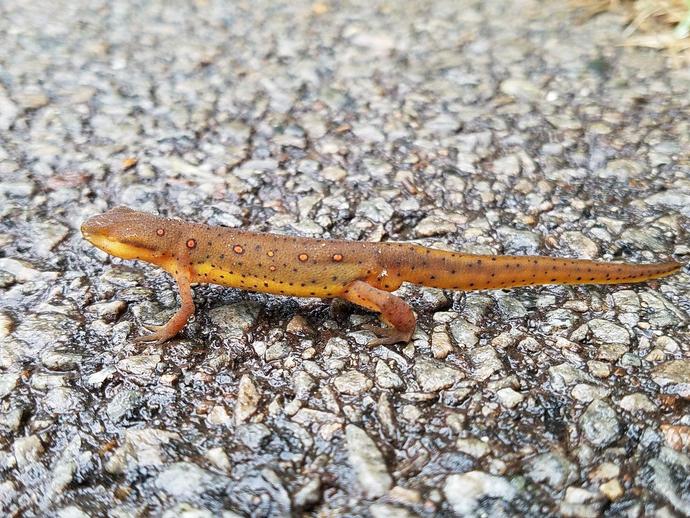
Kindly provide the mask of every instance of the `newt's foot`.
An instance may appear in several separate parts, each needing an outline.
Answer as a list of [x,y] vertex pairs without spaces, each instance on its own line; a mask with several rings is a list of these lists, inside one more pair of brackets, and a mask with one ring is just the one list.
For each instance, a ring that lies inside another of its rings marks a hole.
[[364,324],[360,327],[374,333],[377,337],[368,342],[368,346],[389,345],[402,342],[405,343],[410,342],[413,332],[408,332],[402,331],[393,327],[380,327],[373,324]]
[[165,342],[174,337],[179,331],[179,329],[170,329],[168,325],[143,325],[146,329],[153,332],[150,334],[142,335],[134,338],[134,341],[138,343],[143,343],[160,344]]
[[165,325],[159,325],[143,324],[143,327],[148,330],[153,332],[157,332],[160,331],[165,328]]

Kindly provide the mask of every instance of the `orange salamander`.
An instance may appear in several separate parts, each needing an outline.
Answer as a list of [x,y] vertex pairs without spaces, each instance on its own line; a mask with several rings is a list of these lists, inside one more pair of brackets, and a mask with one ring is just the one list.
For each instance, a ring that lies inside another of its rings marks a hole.
[[81,227],[82,235],[94,245],[108,253],[124,259],[139,259],[164,268],[178,283],[182,306],[164,326],[149,326],[153,333],[138,337],[137,341],[162,343],[178,334],[195,310],[191,287],[192,283],[211,283],[253,291],[300,297],[340,298],[378,313],[387,327],[368,326],[377,336],[370,345],[409,342],[415,329],[416,319],[411,307],[402,299],[390,293],[406,282],[432,287],[457,290],[479,290],[550,284],[608,284],[635,283],[666,276],[678,271],[683,265],[674,261],[651,264],[610,263],[538,256],[507,256],[473,255],[428,248],[414,244],[397,242],[360,242],[308,238],[254,232],[181,221],[117,206],[104,214],[88,218]]

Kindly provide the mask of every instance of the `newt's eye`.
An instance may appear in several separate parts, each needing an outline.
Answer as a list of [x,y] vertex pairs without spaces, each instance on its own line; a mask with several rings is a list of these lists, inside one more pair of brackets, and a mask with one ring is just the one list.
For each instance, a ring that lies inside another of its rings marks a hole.
[[156,234],[161,237],[165,235],[165,229],[161,228],[159,228],[156,230]]

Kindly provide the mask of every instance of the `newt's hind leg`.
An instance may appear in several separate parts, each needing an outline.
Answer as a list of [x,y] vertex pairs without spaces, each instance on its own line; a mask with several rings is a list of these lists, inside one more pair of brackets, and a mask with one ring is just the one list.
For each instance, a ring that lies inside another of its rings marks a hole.
[[368,345],[392,344],[400,342],[408,342],[411,338],[416,326],[416,318],[410,306],[402,299],[385,291],[376,288],[363,281],[354,281],[341,293],[340,297],[353,303],[379,313],[381,320],[391,327],[363,326],[375,333],[379,337],[370,341]]

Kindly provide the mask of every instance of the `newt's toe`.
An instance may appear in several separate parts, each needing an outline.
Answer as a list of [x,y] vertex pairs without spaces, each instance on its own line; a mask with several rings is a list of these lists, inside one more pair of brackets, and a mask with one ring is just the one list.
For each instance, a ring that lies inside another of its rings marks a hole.
[[133,339],[136,343],[161,344],[167,341],[176,335],[177,331],[172,332],[164,326],[143,326],[150,330],[155,330],[152,333],[138,336]]
[[368,342],[368,346],[389,345],[397,343],[406,343],[410,341],[413,333],[402,331],[392,327],[380,327],[373,324],[365,324],[360,327],[374,333],[377,337]]

